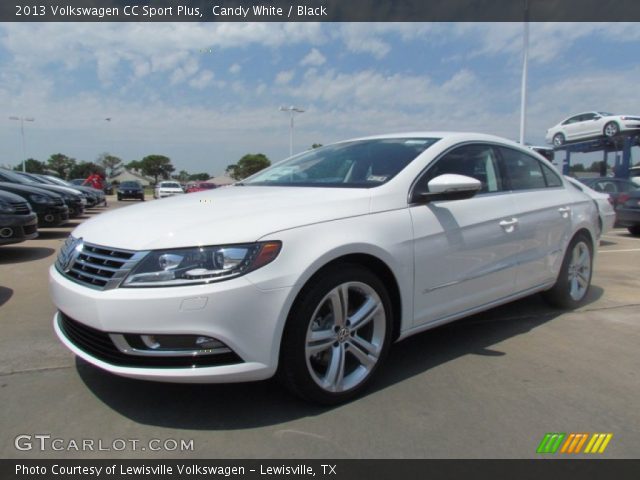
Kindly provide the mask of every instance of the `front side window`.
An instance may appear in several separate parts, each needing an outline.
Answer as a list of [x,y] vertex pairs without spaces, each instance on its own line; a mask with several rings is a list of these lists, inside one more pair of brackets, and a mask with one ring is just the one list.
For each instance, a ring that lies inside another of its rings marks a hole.
[[394,138],[390,139],[373,139],[341,143],[307,151],[278,163],[243,181],[240,185],[275,186],[303,186],[328,187],[369,188],[384,184],[396,175],[418,156],[439,139],[433,138]]
[[488,193],[502,191],[502,182],[498,164],[493,147],[489,145],[477,144],[471,144],[459,147],[447,153],[436,162],[418,182],[416,185],[416,191],[421,191],[426,192],[428,182],[439,175],[448,174],[455,174],[462,175],[474,178],[480,181],[482,186],[479,193]]

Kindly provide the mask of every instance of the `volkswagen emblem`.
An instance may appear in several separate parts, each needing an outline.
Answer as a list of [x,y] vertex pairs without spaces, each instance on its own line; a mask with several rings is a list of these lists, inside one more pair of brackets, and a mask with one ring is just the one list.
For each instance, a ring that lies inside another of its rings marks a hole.
[[72,241],[67,247],[63,253],[60,264],[62,269],[65,273],[69,272],[78,256],[82,252],[83,246],[83,238],[77,238]]

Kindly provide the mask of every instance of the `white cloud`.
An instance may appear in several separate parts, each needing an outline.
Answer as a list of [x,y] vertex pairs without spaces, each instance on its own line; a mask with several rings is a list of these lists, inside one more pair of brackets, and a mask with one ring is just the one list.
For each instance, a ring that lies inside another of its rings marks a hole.
[[289,71],[282,71],[277,74],[275,78],[275,84],[278,85],[285,85],[289,83],[293,78],[295,74],[296,73],[292,70],[287,70]]
[[300,63],[301,66],[318,66],[322,65],[326,62],[326,58],[317,48],[312,48],[312,50],[304,57]]
[[237,63],[235,63],[229,68],[229,72],[234,75],[240,73],[240,72],[242,69],[241,65]]
[[213,83],[214,76],[213,72],[209,71],[210,70],[206,70],[201,72],[195,77],[188,82],[190,86],[196,89],[203,89],[209,86]]

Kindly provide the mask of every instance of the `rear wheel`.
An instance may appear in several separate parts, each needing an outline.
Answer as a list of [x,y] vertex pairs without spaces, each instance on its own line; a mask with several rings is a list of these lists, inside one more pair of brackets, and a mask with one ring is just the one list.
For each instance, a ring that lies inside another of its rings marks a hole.
[[555,147],[559,147],[563,145],[565,142],[565,138],[564,134],[560,133],[557,133],[553,138],[553,144]]
[[342,265],[326,271],[303,290],[291,310],[283,336],[280,360],[280,377],[291,391],[307,400],[328,405],[342,403],[361,393],[371,381],[385,357],[389,347],[392,329],[392,310],[388,293],[380,279],[370,271],[358,265]]
[[619,127],[617,123],[615,122],[608,122],[605,126],[603,130],[604,135],[607,137],[613,137],[619,133]]
[[590,240],[586,234],[578,234],[570,243],[565,255],[557,281],[551,289],[543,293],[544,298],[551,304],[556,307],[573,309],[578,307],[583,304],[590,287],[592,275],[593,249]]
[[629,233],[633,235],[640,235],[640,225],[629,226],[628,229]]
[[117,195],[117,200],[119,201],[123,200],[122,199],[121,195]]

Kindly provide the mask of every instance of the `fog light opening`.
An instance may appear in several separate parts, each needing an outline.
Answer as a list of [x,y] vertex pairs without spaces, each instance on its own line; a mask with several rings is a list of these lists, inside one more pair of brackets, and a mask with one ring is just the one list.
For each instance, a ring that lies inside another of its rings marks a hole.
[[14,232],[13,233],[13,229],[12,229],[8,227],[0,229],[0,237],[3,238],[8,238],[12,236]]

